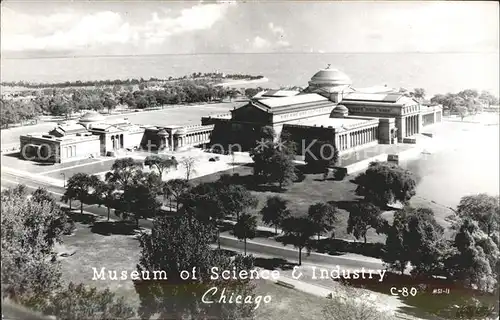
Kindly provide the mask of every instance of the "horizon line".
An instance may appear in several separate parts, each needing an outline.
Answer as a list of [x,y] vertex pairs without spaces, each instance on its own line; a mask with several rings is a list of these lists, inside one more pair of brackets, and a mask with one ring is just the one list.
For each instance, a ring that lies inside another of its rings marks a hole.
[[483,52],[479,51],[441,51],[437,52],[429,51],[377,51],[371,52],[367,51],[325,52],[307,52],[298,51],[296,52],[212,52],[190,53],[162,53],[140,54],[114,54],[108,55],[104,54],[88,55],[69,55],[47,56],[36,56],[14,57],[5,57],[5,53],[0,53],[0,60],[17,60],[40,59],[57,59],[72,58],[76,59],[85,58],[107,58],[130,57],[166,56],[184,56],[207,55],[266,55],[270,54],[273,55],[280,54],[278,55],[287,54],[309,54],[313,55],[330,54],[496,54],[500,54],[500,51]]

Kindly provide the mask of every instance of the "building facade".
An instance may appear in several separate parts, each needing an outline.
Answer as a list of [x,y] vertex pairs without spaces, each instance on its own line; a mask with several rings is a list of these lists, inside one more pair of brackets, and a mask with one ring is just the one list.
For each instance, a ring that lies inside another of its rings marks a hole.
[[143,149],[152,152],[168,151],[173,152],[202,145],[221,145],[226,151],[229,145],[239,145],[241,150],[247,150],[254,145],[264,127],[272,127],[278,139],[285,131],[290,139],[305,145],[315,139],[334,142],[340,154],[378,144],[412,143],[417,135],[427,126],[441,122],[443,109],[439,106],[427,106],[414,99],[384,87],[369,90],[363,89],[356,90],[352,85],[351,79],[341,71],[328,67],[317,72],[310,80],[307,88],[302,91],[282,90],[275,90],[259,93],[246,104],[227,113],[203,117],[200,125],[176,126],[139,126],[131,124],[128,119],[110,120],[95,112],[87,113],[75,123],[63,123],[46,135],[26,135],[20,137],[21,155],[24,159],[57,162],[66,162],[90,157],[111,156],[123,150]]
[[[350,78],[339,70],[327,68],[316,73],[302,92],[277,90],[258,94],[246,105],[234,110],[230,113],[202,118],[202,124],[214,126],[211,143],[229,144],[240,143],[248,137],[257,137],[260,129],[265,126],[271,126],[279,137],[284,132],[298,143],[307,145],[313,139],[333,141],[340,153],[346,152],[376,144],[392,144],[412,141],[414,136],[422,132],[423,127],[440,122],[442,117],[442,108],[438,106],[425,106],[414,99],[392,91],[386,87],[374,92],[363,92],[353,88]],[[246,144],[250,145],[256,141],[246,141]]]

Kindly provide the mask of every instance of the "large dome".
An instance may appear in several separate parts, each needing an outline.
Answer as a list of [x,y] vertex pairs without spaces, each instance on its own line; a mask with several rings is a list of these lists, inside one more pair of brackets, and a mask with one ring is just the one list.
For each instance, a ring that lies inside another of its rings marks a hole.
[[351,85],[352,83],[351,79],[347,75],[341,71],[333,68],[328,67],[319,71],[313,76],[309,82],[310,85],[323,86],[342,86]]
[[79,122],[87,123],[91,122],[95,122],[104,121],[105,119],[105,117],[95,111],[90,111],[85,114],[79,119]]

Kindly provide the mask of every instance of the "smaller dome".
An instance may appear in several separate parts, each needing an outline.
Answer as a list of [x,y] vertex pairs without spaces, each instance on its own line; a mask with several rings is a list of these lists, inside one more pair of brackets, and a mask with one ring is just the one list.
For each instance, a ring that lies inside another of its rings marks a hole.
[[331,111],[330,117],[342,117],[347,116],[349,111],[347,107],[339,104]]
[[175,135],[184,135],[188,132],[187,131],[185,128],[182,128],[178,129],[175,133]]
[[334,108],[334,112],[335,111],[340,113],[347,112],[349,111],[347,107],[344,105],[338,104],[340,105],[338,105]]
[[165,129],[161,129],[157,134],[160,136],[168,136],[169,134]]
[[90,111],[83,115],[79,120],[79,122],[91,122],[104,121],[105,119],[105,117],[95,111]]

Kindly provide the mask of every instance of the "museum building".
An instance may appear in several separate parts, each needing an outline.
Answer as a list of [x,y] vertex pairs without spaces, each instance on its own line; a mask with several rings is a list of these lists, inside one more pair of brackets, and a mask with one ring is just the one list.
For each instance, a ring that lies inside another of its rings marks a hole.
[[442,121],[442,106],[425,106],[414,99],[384,87],[375,92],[365,92],[353,88],[350,78],[341,71],[329,67],[317,72],[309,82],[308,87],[301,92],[295,91],[274,90],[262,93],[251,99],[247,104],[228,113],[202,118],[202,125],[214,125],[211,143],[237,143],[248,136],[254,136],[264,126],[271,126],[278,137],[285,131],[293,141],[307,145],[315,139],[334,142],[340,154],[377,144],[413,143],[415,135],[421,133],[424,127]]
[[378,144],[412,143],[424,127],[441,122],[442,114],[442,106],[426,106],[414,99],[384,87],[373,90],[356,89],[352,87],[351,79],[341,71],[328,67],[317,72],[311,79],[304,91],[280,90],[273,90],[256,94],[248,103],[225,114],[217,114],[201,118],[201,125],[169,126],[133,125],[127,118],[110,120],[93,111],[87,113],[77,121],[62,123],[47,134],[35,135],[24,135],[20,137],[21,157],[28,160],[55,162],[67,162],[93,157],[118,155],[121,150],[134,150],[139,149],[157,152],[167,151],[174,152],[201,145],[218,145],[239,144],[245,150],[255,145],[255,139],[263,127],[272,127],[278,138],[284,132],[288,133],[288,137],[300,144],[308,145],[315,139],[334,142],[340,154]]

